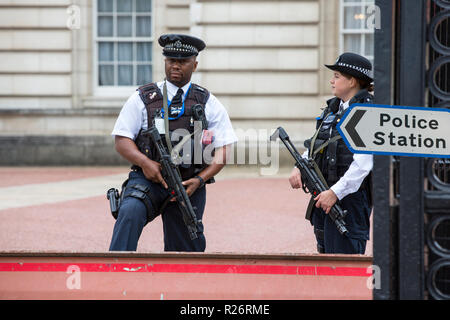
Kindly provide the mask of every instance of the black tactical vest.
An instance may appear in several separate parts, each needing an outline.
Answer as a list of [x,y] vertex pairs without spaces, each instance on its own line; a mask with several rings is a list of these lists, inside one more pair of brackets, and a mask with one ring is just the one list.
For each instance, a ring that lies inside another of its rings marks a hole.
[[[329,187],[334,184],[345,174],[353,160],[353,153],[348,149],[342,137],[328,144],[322,151],[318,152],[315,159]],[[316,129],[319,130],[313,149],[314,150],[319,149],[321,145],[335,137],[341,137],[336,127],[340,120],[343,114],[339,114],[340,99],[336,97],[327,101],[327,106],[322,114],[317,120]],[[356,103],[371,103],[374,97],[366,90],[362,90],[350,100],[349,105]],[[369,188],[371,173],[365,179],[360,188]]]
[[[177,129],[186,129],[191,135],[194,131],[194,121],[192,109],[194,105],[199,104],[202,106],[204,111],[207,100],[208,101],[210,94],[207,89],[193,83],[192,84],[184,101],[185,110],[183,115],[176,119],[169,121],[169,135]],[[153,125],[156,114],[163,109],[163,95],[156,83],[149,83],[138,88],[139,94],[146,107],[148,118],[147,117],[149,129]],[[189,164],[184,163],[179,166],[180,173],[183,180],[191,178],[203,169],[206,165],[202,156],[202,164],[194,164],[194,140],[192,137],[191,142],[191,163]],[[150,141],[150,147],[148,151],[141,150],[139,141],[142,139],[142,135],[139,133],[136,139],[137,144],[140,151],[148,155],[151,160],[159,161],[159,157],[154,144]],[[172,146],[176,145],[178,141],[172,141]],[[166,139],[162,139],[164,144]],[[179,140],[183,139],[181,136]]]

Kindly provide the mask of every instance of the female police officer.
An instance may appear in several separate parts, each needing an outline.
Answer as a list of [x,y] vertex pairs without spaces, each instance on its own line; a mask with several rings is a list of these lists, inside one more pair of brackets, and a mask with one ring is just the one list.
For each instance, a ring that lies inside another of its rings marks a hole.
[[[204,111],[210,132],[214,134],[213,148],[215,152],[212,161],[205,165],[203,160],[201,164],[193,163],[195,159],[191,155],[191,164],[184,163],[178,167],[198,221],[196,239],[191,240],[176,202],[169,202],[162,212],[165,251],[204,251],[206,244],[203,228],[202,219],[206,198],[205,182],[209,181],[223,168],[226,157],[226,149],[237,140],[226,110],[216,97],[203,88],[191,82],[191,77],[197,66],[196,56],[206,45],[202,40],[188,35],[169,34],[160,36],[158,42],[164,48],[166,80],[141,86],[128,100],[123,107],[117,120],[112,134],[115,138],[115,146],[119,154],[133,164],[128,180],[124,185],[125,191],[123,195],[114,229],[110,246],[110,251],[125,251],[136,250],[139,238],[144,226],[158,215],[162,203],[168,198],[167,185],[161,174],[161,168],[150,145],[147,156],[136,144],[143,130],[155,125],[163,136],[166,129],[173,135],[178,129],[193,133],[194,109],[200,105]],[[165,128],[166,116],[170,120],[167,128]],[[167,110],[164,104],[164,100],[168,101]],[[164,116],[164,109],[169,111]]]
[[[372,69],[370,61],[359,55],[352,53],[344,53],[339,57],[334,65],[326,65],[326,67],[334,71],[330,81],[332,92],[335,97],[327,101],[327,106],[321,116],[317,118],[316,134],[304,144],[308,149],[303,156],[309,156],[315,159],[322,174],[330,189],[321,193],[313,199],[315,203],[310,216],[310,220],[314,227],[318,251],[322,253],[345,253],[364,254],[367,240],[369,236],[371,205],[371,172],[373,164],[372,155],[354,154],[348,149],[337,131],[336,126],[345,110],[353,103],[370,103],[374,97],[368,92],[373,90],[370,74]],[[338,201],[348,213],[345,220],[348,231],[347,236],[340,234],[328,215],[331,208]],[[300,188],[302,184],[299,170],[295,167],[289,179],[292,188]]]

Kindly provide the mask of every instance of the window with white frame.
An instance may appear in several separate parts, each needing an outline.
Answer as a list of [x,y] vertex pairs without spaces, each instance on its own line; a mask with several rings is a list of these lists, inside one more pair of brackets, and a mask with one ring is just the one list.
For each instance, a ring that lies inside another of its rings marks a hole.
[[374,61],[374,28],[372,16],[376,13],[375,0],[340,0],[340,18],[340,52],[353,52],[364,56],[373,63]]
[[153,37],[152,0],[94,0],[94,28],[95,64],[94,79],[97,89],[115,89],[135,87],[152,81],[152,47]]

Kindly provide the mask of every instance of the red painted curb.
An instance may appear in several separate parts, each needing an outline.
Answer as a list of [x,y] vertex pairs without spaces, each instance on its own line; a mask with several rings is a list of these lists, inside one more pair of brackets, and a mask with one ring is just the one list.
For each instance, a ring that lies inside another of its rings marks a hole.
[[115,264],[93,263],[0,263],[0,272],[65,272],[70,273],[76,270],[80,272],[139,272],[162,273],[205,273],[240,274],[257,274],[280,275],[298,275],[321,276],[342,276],[367,277],[372,275],[371,268],[347,267],[305,266],[254,265],[224,265],[202,264]]

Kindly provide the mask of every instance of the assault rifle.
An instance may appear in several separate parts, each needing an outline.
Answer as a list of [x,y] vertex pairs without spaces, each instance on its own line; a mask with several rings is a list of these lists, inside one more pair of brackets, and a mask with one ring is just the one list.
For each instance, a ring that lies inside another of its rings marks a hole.
[[[315,164],[313,159],[304,159],[299,153],[291,142],[287,133],[281,126],[270,136],[270,141],[276,141],[278,137],[284,143],[288,150],[296,161],[295,166],[300,170],[302,181],[302,188],[305,193],[310,193],[314,198],[322,192],[328,190],[328,189],[324,181],[322,181],[315,169]],[[337,203],[330,209],[329,216],[336,226],[341,235],[346,235],[348,231],[345,225],[344,219],[348,211],[342,209]]]
[[166,149],[162,141],[159,131],[153,126],[151,128],[143,131],[142,134],[145,140],[150,138],[153,142],[159,155],[161,167],[162,167],[161,173],[168,186],[170,196],[175,197],[179,208],[181,210],[184,222],[186,224],[191,241],[197,238],[197,227],[198,221],[189,198],[183,185],[182,182],[181,176],[176,166],[173,161],[171,156]]

